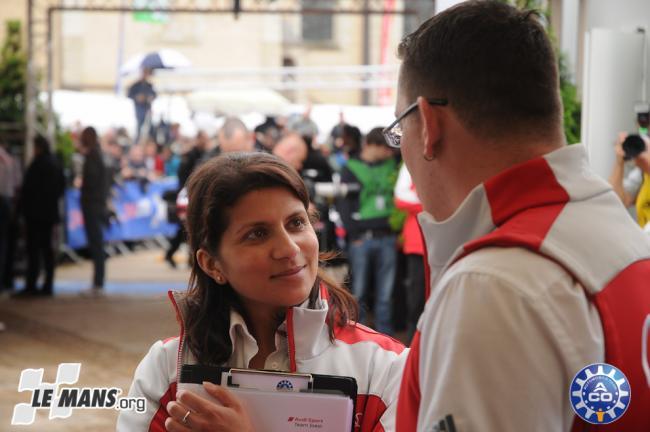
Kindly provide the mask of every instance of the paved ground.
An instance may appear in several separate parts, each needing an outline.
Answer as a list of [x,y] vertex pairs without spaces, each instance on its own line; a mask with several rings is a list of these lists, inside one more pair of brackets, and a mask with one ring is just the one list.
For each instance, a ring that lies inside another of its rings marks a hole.
[[82,362],[79,387],[120,387],[126,393],[130,384],[133,372],[139,361],[155,340],[177,334],[178,330],[172,310],[165,293],[169,289],[184,290],[189,273],[183,264],[179,270],[173,270],[163,263],[161,251],[145,251],[110,259],[107,265],[107,295],[103,298],[81,298],[77,293],[89,285],[92,270],[89,263],[63,266],[57,269],[56,296],[52,298],[21,300],[0,298],[0,319],[7,327],[0,335],[0,431],[114,431],[117,412],[110,410],[75,411],[70,418],[47,420],[47,410],[38,411],[36,422],[30,426],[9,426],[14,404],[28,402],[32,392],[17,392],[21,370],[28,368],[44,368],[43,382],[54,381],[59,362]]

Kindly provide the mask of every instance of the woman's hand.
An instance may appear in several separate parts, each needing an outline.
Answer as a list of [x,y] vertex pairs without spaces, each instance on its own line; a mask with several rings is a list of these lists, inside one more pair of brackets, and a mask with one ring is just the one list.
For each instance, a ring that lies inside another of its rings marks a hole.
[[233,432],[254,432],[248,415],[243,406],[233,393],[222,387],[205,381],[203,385],[208,394],[219,401],[221,405],[190,392],[180,390],[176,401],[169,402],[166,407],[170,416],[165,422],[166,431],[173,432],[204,431]]

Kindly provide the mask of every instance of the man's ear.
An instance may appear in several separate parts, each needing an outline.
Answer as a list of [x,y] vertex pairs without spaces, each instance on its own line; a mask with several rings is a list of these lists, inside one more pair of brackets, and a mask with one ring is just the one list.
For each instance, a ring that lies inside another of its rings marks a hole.
[[218,284],[225,284],[227,280],[218,261],[215,257],[202,248],[196,252],[196,256],[195,258],[200,268]]
[[423,157],[427,160],[433,160],[435,156],[440,150],[436,147],[440,140],[441,131],[440,122],[440,118],[434,109],[424,97],[420,96],[417,100],[418,104],[418,111],[422,125],[421,134],[423,149],[422,147]]

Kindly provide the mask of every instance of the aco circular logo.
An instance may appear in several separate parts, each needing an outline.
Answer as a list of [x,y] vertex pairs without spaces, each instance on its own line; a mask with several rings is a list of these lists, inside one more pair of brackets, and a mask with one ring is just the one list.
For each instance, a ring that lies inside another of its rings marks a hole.
[[587,366],[577,373],[571,384],[570,393],[570,399],[574,412],[582,419],[591,424],[606,424],[614,422],[624,414],[630,404],[631,391],[629,383],[624,374],[614,366],[604,363],[596,363]]
[[293,390],[293,384],[288,380],[280,380],[276,386],[277,391],[278,390],[286,390],[288,391]]

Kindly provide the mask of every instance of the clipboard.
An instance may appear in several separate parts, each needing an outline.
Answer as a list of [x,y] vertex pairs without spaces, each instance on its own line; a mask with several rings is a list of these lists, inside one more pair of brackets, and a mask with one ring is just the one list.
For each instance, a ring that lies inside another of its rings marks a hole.
[[178,390],[186,390],[194,392],[203,397],[211,399],[203,387],[201,382],[206,381],[225,386],[239,397],[246,407],[256,430],[263,430],[267,432],[312,431],[331,432],[347,432],[353,430],[357,395],[357,383],[353,377],[317,374],[289,373],[284,372],[186,364],[182,366],[178,383]]

